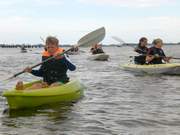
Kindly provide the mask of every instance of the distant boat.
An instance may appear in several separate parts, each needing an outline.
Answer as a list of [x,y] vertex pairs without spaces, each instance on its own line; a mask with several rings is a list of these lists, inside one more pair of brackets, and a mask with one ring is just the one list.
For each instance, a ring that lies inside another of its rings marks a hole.
[[21,53],[26,53],[27,51],[28,50],[24,47],[21,47]]
[[109,57],[109,55],[105,53],[98,53],[100,54],[95,54],[88,57],[89,60],[102,61],[107,61]]

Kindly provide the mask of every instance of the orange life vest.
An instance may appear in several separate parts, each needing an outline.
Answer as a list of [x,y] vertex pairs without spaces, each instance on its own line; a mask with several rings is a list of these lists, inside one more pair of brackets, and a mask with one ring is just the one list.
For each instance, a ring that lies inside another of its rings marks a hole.
[[[59,49],[55,52],[55,56],[57,54],[63,53],[65,50],[62,48],[58,48]],[[48,51],[44,51],[42,54],[42,56],[49,57],[51,56]]]

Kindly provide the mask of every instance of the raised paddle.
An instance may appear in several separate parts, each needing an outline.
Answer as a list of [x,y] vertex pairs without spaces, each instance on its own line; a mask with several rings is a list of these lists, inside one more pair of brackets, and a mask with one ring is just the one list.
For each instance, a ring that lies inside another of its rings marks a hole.
[[112,36],[112,40],[113,39],[116,41],[118,41],[120,46],[123,46],[125,43],[123,40],[116,36]]
[[[104,39],[105,35],[105,29],[106,28],[102,27],[98,29],[89,33],[81,38],[77,43],[77,45],[73,46],[67,50],[62,53],[58,54],[55,56],[49,58],[37,64],[30,67],[31,68],[33,69],[34,68],[54,58],[58,56],[60,56],[66,53],[72,49],[72,48],[77,47],[86,46],[90,46],[96,44],[100,42]],[[11,77],[5,80],[9,80],[14,78],[26,72],[24,70],[15,74]]]
[[45,41],[40,35],[40,39],[44,42],[42,43],[45,43]]

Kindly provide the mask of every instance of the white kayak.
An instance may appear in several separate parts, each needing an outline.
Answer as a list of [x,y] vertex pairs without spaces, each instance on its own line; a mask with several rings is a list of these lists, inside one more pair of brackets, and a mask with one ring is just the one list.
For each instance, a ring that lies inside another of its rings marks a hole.
[[88,57],[89,60],[93,60],[102,61],[107,61],[109,57],[109,55],[104,53],[99,53],[101,54],[95,54]]
[[159,64],[145,65],[129,64],[125,64],[120,66],[125,70],[130,71],[138,73],[156,74],[161,74],[176,75],[180,75],[180,63],[168,63],[166,64]]
[[69,55],[79,55],[81,53],[85,53],[85,51],[81,50],[77,51],[70,51],[66,53]]

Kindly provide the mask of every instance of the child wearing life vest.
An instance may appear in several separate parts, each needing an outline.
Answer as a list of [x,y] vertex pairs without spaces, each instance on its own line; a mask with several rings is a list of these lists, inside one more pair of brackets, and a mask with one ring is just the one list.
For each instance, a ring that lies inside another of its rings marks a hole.
[[[37,83],[26,89],[37,89],[47,87],[51,87],[63,84],[68,82],[69,81],[69,77],[67,75],[67,70],[69,70],[74,71],[76,68],[76,66],[71,63],[64,55],[62,56],[56,55],[59,54],[60,54],[64,52],[64,49],[60,48],[59,49],[58,43],[59,45],[59,41],[56,37],[49,36],[46,40],[46,46],[47,50],[45,50],[42,54],[42,61],[43,61],[53,56],[57,56],[55,58],[48,61],[42,64],[39,70],[32,70],[32,69],[28,67],[23,70],[26,72],[28,72],[36,76],[41,77],[43,78],[43,82]],[[16,86],[16,89],[19,90],[23,89],[23,84],[22,82],[18,82]]]

